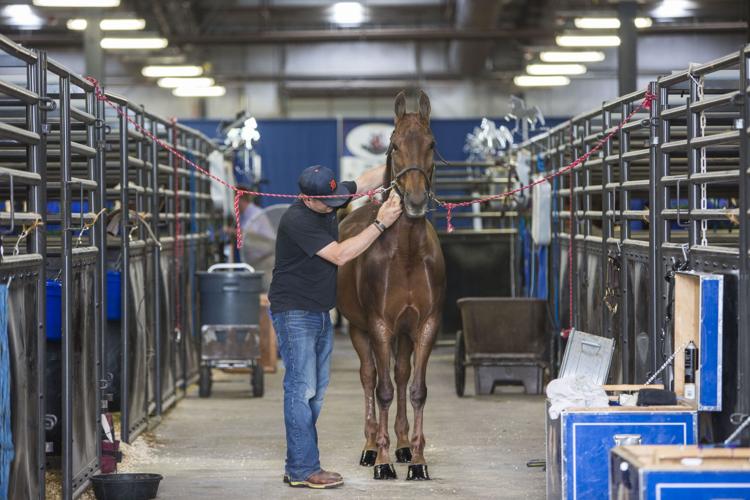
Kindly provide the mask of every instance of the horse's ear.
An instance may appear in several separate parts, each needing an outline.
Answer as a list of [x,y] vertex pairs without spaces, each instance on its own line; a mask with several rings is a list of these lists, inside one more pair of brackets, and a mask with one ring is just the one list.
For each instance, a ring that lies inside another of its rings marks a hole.
[[405,92],[401,91],[396,97],[395,102],[395,109],[396,121],[400,120],[405,115],[406,111],[406,101]]
[[420,90],[419,99],[419,115],[421,120],[426,123],[429,124],[430,119],[431,107],[429,98],[425,92]]

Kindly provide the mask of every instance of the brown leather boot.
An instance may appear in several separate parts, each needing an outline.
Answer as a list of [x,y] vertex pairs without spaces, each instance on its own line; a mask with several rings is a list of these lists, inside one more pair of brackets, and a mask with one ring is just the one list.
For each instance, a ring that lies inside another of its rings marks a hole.
[[343,480],[339,474],[321,470],[311,475],[303,481],[298,481],[290,480],[289,485],[293,487],[305,487],[317,489],[323,489],[334,488],[343,485]]

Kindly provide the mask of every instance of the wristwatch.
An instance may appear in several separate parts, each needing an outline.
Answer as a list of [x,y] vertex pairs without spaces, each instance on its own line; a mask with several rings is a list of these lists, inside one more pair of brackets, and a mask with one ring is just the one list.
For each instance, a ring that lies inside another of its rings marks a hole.
[[382,234],[386,229],[386,226],[380,221],[377,219],[374,220],[373,224]]

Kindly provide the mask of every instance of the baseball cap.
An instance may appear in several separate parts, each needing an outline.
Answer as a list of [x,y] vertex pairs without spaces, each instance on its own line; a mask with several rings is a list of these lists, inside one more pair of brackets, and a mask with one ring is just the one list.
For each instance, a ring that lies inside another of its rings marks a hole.
[[333,171],[327,167],[317,165],[306,168],[299,177],[298,182],[300,190],[303,194],[310,196],[345,195],[345,196],[334,198],[321,198],[320,201],[333,208],[337,208],[345,204],[349,199],[347,195],[351,194],[347,188],[336,181]]

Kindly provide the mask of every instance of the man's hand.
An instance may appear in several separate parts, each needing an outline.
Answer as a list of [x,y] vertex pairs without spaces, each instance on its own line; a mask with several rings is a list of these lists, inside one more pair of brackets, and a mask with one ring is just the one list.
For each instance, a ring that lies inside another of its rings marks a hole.
[[380,208],[377,215],[377,219],[381,221],[386,227],[390,227],[399,217],[402,213],[401,198],[396,192],[392,192],[385,203]]

